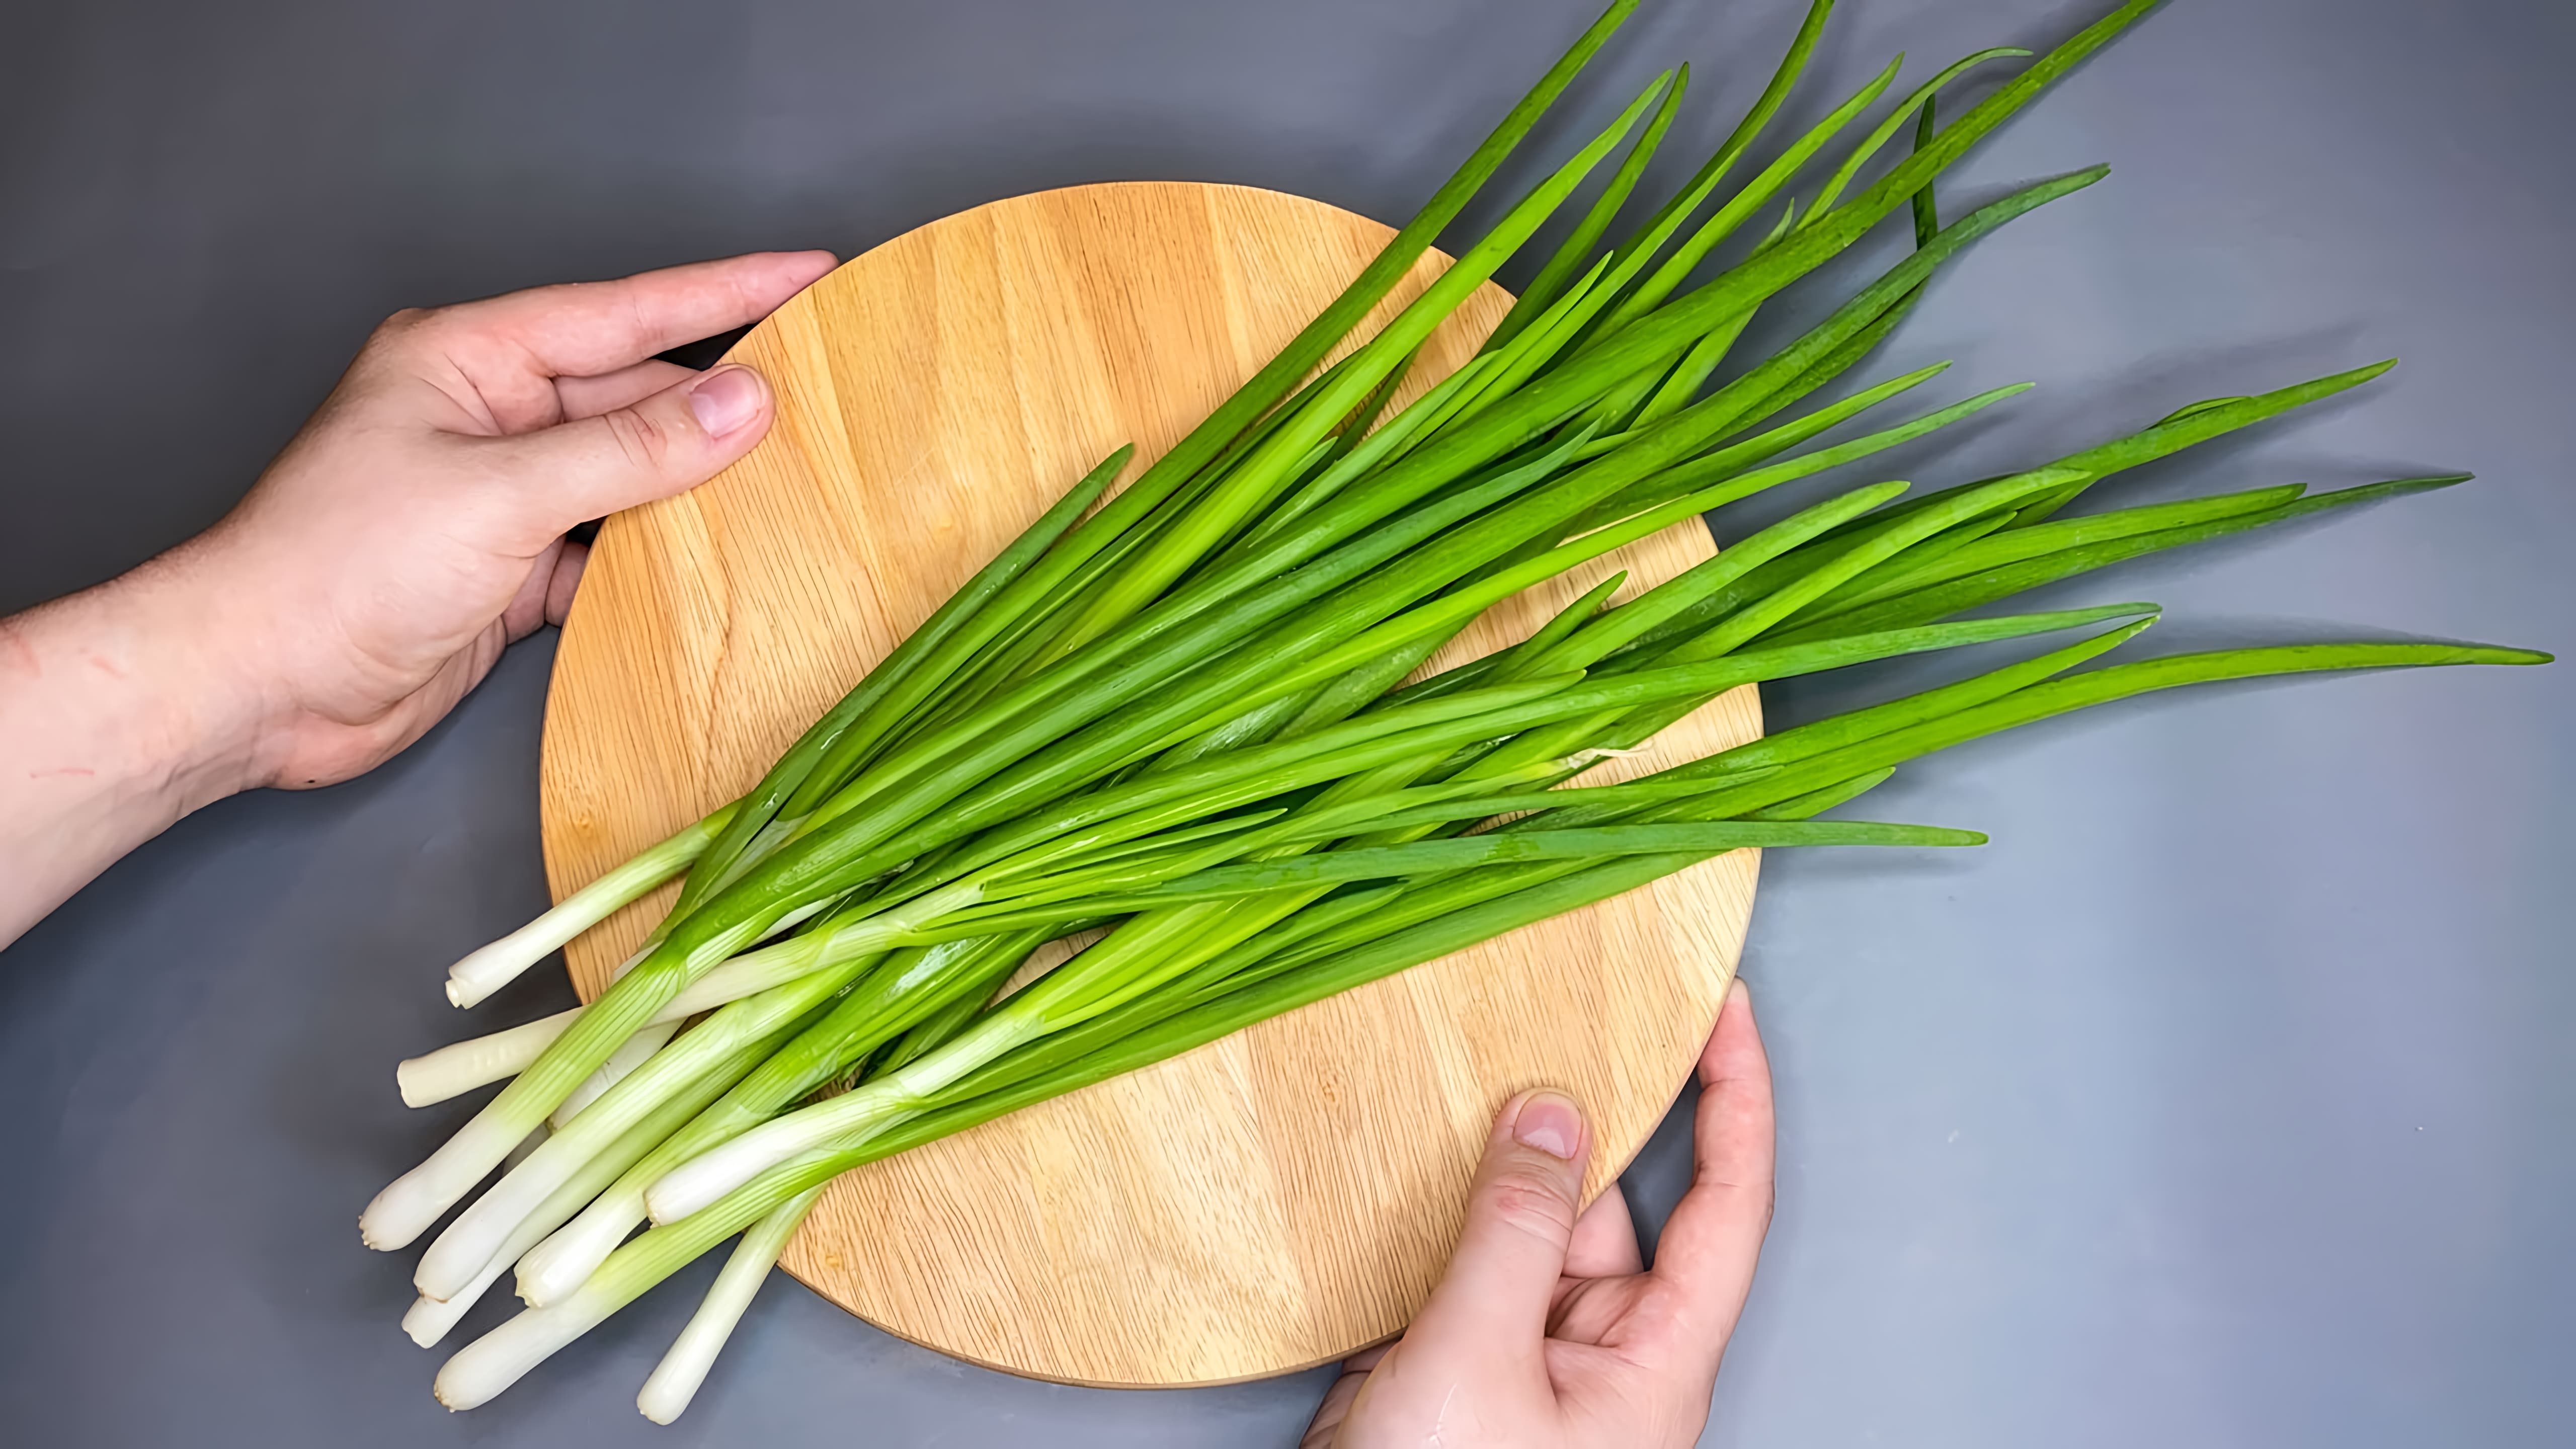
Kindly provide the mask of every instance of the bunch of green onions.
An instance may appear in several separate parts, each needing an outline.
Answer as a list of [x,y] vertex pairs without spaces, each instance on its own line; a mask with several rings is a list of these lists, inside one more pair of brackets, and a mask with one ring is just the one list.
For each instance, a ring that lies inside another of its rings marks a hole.
[[[2187,407],[2151,426],[2027,471],[1909,499],[1890,482],[1833,495],[1624,601],[1614,575],[1514,648],[1407,684],[1472,619],[1523,590],[1710,510],[1921,437],[2024,390],[2002,387],[1825,447],[1819,436],[1937,377],[1930,367],[1801,411],[1901,321],[1934,271],[1981,235],[2100,178],[2097,168],[2032,185],[1943,226],[1931,185],[1969,147],[2151,6],[2132,0],[1943,125],[1933,98],[1970,68],[2028,52],[1980,51],[1883,108],[1893,63],[1748,179],[1731,180],[1798,81],[1832,5],[1818,0],[1751,112],[1680,191],[1614,242],[1607,239],[1685,98],[1687,69],[1660,77],[1377,334],[1322,365],[1516,148],[1636,2],[1617,0],[1335,302],[1189,436],[1113,495],[1131,450],[1113,453],[831,709],[745,794],[452,968],[449,997],[468,1007],[609,914],[685,872],[674,908],[595,1003],[402,1064],[405,1100],[425,1105],[504,1078],[510,1084],[361,1218],[370,1247],[405,1247],[509,1163],[426,1249],[407,1329],[430,1346],[507,1270],[530,1307],[449,1360],[436,1391],[453,1408],[476,1406],[681,1266],[738,1233],[734,1255],[638,1402],[658,1422],[677,1416],[813,1201],[835,1175],[1736,849],[1798,845],[1975,845],[1973,832],[1816,819],[1927,752],[2031,721],[2173,685],[2301,671],[2546,659],[2488,646],[2362,643],[2227,650],[2071,672],[2154,622],[2147,604],[1964,619],[1982,604],[2133,556],[2460,479],[2417,478],[2304,498],[2295,486],[2064,517],[2102,478],[2360,384],[2385,365]],[[2108,630],[1959,682],[1794,729],[1622,785],[1579,778],[1733,687],[1879,659],[2096,626]],[[1425,339],[1606,165],[1610,174],[1476,358],[1390,417],[1387,405]],[[1900,208],[1911,211],[1914,250],[1784,349],[1714,381],[1757,311]],[[1882,112],[1800,207],[1788,185],[1874,109]],[[1096,934],[1096,942],[1018,991],[1002,988],[1047,943]],[[1717,248],[1751,226],[1733,264],[1690,286]],[[1910,120],[1911,152],[1861,180]]]

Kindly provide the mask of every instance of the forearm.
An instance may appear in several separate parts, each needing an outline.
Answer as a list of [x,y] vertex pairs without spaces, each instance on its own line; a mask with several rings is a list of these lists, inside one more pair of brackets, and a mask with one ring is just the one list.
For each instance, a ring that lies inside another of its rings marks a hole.
[[258,702],[228,682],[210,644],[223,635],[216,602],[197,586],[184,550],[95,588],[0,621],[0,945],[6,945],[128,851],[195,809],[250,783],[250,727]]

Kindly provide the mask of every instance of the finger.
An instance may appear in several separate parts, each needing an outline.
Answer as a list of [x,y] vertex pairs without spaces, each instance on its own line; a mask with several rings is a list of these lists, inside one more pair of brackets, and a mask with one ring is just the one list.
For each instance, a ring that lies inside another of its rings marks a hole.
[[1358,1352],[1345,1360],[1342,1367],[1345,1374],[1365,1375],[1391,1354],[1397,1344],[1391,1341]]
[[1483,1358],[1498,1352],[1508,1358],[1537,1355],[1577,1218],[1577,1198],[1590,1138],[1577,1104],[1560,1093],[1541,1090],[1518,1095],[1499,1113],[1469,1197],[1464,1229],[1445,1274],[1406,1335],[1406,1355]]
[[1642,1256],[1630,1210],[1618,1182],[1614,1181],[1576,1221],[1562,1273],[1567,1277],[1581,1279],[1628,1276],[1643,1271]]
[[1743,1306],[1772,1212],[1774,1181],[1774,1120],[1770,1073],[1746,986],[1740,979],[1733,984],[1698,1066],[1703,1091],[1695,1119],[1696,1166],[1693,1180],[1663,1228],[1653,1273],[1677,1289],[1693,1348],[1715,1359]]
[[1366,1366],[1357,1359],[1349,1361],[1317,1407],[1308,1427],[1299,1442],[1298,1449],[1333,1449],[1340,1439],[1340,1430],[1369,1379],[1369,1368],[1373,1367],[1378,1354],[1372,1353]]
[[559,627],[565,623],[577,588],[585,570],[589,547],[585,544],[567,539],[562,545],[552,570],[544,603],[544,622]]
[[509,642],[515,642],[526,637],[546,622],[549,603],[557,570],[569,540],[558,537],[537,556],[513,598],[503,611],[500,622]]
[[632,405],[657,392],[679,384],[698,374],[677,364],[654,359],[594,377],[564,377],[554,380],[561,420],[580,420]]
[[488,461],[488,467],[538,537],[551,537],[578,523],[685,490],[710,477],[749,451],[765,432],[775,408],[770,389],[755,369],[728,364],[624,408],[517,437],[469,441]]
[[829,271],[837,260],[829,252],[756,253],[648,272],[616,280],[546,286],[442,309],[433,316],[441,331],[455,339],[476,339],[519,354],[545,377],[595,377],[633,366],[671,348],[757,321]]
[[520,588],[500,618],[509,642],[518,642],[545,625],[562,625],[587,558],[588,547],[567,537],[558,537],[536,558]]

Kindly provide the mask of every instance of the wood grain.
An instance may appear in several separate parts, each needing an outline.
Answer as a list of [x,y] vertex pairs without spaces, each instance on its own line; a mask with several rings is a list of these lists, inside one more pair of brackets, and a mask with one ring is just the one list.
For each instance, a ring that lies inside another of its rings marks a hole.
[[[1140,183],[1075,188],[1002,201],[922,227],[845,265],[753,330],[731,355],[762,369],[781,395],[777,426],[751,455],[705,487],[607,521],[560,644],[546,726],[541,803],[549,877],[557,898],[751,784],[801,729],[1083,472],[1122,442],[1157,457],[1291,336],[1382,246],[1389,229],[1317,202],[1235,186]],[[1741,851],[1640,891],[1299,1011],[1170,1061],[848,1175],[829,1191],[784,1262],[814,1289],[907,1339],[1011,1372],[1098,1385],[1196,1385],[1272,1374],[1331,1359],[1399,1331],[1437,1279],[1492,1112],[1515,1090],[1542,1083],[1570,1089],[1588,1107],[1600,1142],[1586,1192],[1598,1192],[1636,1152],[1686,1077],[1731,975],[1751,908],[1758,861]],[[1631,571],[1630,593],[1710,556],[1696,522],[1633,546],[1483,619],[1435,668],[1516,640],[1617,566]],[[1668,731],[1652,757],[1620,762],[1631,775],[1758,735],[1758,702],[1748,686]],[[668,905],[669,889],[593,930],[567,953],[586,998]],[[1418,392],[1465,360],[1511,299],[1488,285],[1431,341],[1408,386]],[[1429,256],[1363,330],[1376,328],[1448,263]]]

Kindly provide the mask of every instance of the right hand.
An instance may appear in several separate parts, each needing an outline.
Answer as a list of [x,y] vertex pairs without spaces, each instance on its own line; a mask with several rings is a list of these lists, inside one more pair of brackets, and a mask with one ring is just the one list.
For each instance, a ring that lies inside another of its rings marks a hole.
[[1442,1282],[1397,1344],[1352,1358],[1319,1409],[1301,1449],[1687,1449],[1704,1426],[1719,1362],[1746,1299],[1773,1203],[1773,1116],[1769,1071],[1745,987],[1736,981],[1700,1060],[1695,1178],[1663,1229],[1654,1270],[1644,1271],[1633,1226],[1616,1185],[1578,1216],[1577,1196],[1592,1143],[1576,1103],[1552,1091],[1524,1092],[1501,1109],[1476,1180],[1462,1237]]

